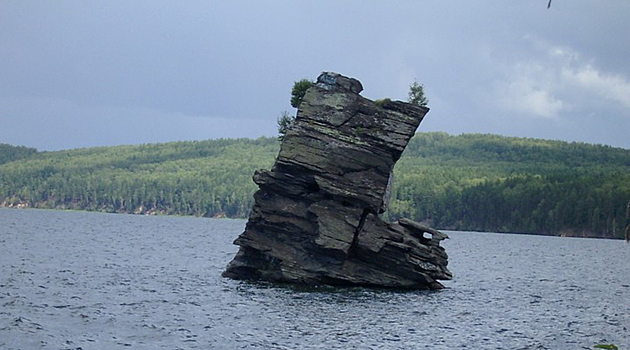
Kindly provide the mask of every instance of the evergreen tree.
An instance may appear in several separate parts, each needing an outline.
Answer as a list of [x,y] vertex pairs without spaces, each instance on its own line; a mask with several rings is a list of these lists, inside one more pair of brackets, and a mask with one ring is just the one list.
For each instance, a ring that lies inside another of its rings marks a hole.
[[287,111],[283,111],[281,115],[277,120],[278,133],[279,133],[278,139],[279,141],[283,141],[285,135],[289,129],[293,124],[295,117],[291,116]]
[[428,105],[428,100],[424,93],[424,85],[420,84],[416,81],[410,85],[408,96],[408,102],[420,106],[424,107]]

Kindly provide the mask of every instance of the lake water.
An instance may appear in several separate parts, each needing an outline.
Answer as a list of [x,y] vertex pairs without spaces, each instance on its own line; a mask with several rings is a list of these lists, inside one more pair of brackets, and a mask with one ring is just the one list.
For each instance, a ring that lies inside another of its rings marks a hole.
[[623,241],[480,233],[448,232],[452,239],[444,242],[454,277],[445,290],[400,292],[359,288],[305,288],[238,282],[219,276],[238,248],[230,243],[243,231],[245,221],[180,217],[158,217],[59,211],[0,209],[0,349],[420,349],[593,349],[594,344],[615,343],[623,349],[630,349],[630,247]]

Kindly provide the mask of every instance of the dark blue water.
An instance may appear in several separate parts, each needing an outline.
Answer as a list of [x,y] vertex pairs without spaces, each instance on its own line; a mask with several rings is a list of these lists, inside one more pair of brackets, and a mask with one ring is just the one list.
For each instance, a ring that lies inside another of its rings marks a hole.
[[0,209],[0,349],[421,349],[592,349],[596,343],[613,343],[630,350],[630,246],[621,241],[453,232],[444,244],[450,256],[450,268],[455,276],[445,291],[399,292],[358,288],[349,289],[280,287],[234,281],[219,276],[237,250],[232,242],[244,227],[245,221],[178,217],[153,217],[95,213]]

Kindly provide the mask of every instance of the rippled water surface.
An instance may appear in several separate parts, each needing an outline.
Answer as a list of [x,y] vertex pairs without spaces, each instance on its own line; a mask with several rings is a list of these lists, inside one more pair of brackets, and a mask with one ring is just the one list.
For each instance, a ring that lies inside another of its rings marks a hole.
[[175,217],[152,217],[95,213],[0,209],[0,349],[380,349],[592,349],[596,343],[613,343],[630,350],[630,246],[621,241],[453,232],[444,244],[450,257],[450,268],[456,277],[441,292],[398,292],[385,290],[281,287],[233,281],[219,276],[238,248],[230,244],[243,230],[245,221]]

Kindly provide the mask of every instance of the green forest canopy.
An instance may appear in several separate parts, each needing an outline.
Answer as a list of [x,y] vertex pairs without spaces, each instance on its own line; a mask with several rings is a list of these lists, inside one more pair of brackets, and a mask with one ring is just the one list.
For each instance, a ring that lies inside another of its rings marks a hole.
[[[386,216],[392,219],[404,216],[444,229],[598,236],[622,238],[626,223],[626,206],[630,198],[630,150],[601,145],[474,134],[454,136],[438,132],[417,134],[411,141],[395,169],[395,183],[393,199]],[[207,216],[246,217],[253,202],[252,195],[256,188],[251,178],[256,169],[270,169],[279,148],[277,138],[225,139],[128,146],[105,147],[51,152],[37,152],[33,149],[0,144],[0,204],[7,206],[93,210],[129,213],[151,213]]]

